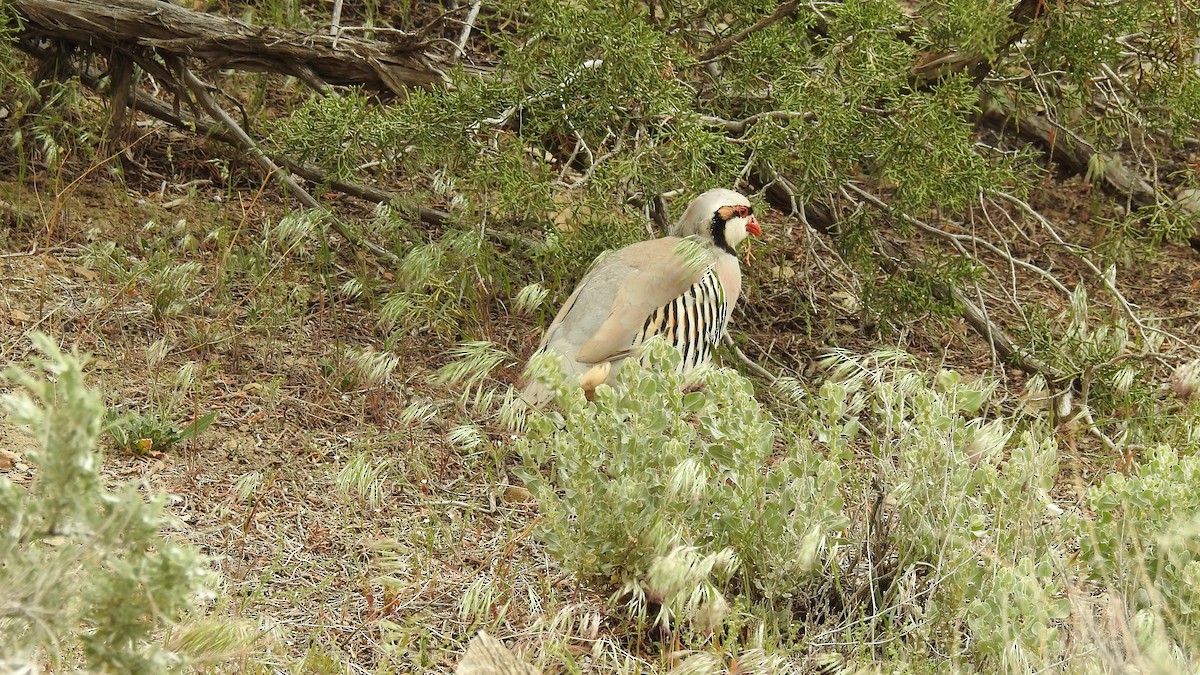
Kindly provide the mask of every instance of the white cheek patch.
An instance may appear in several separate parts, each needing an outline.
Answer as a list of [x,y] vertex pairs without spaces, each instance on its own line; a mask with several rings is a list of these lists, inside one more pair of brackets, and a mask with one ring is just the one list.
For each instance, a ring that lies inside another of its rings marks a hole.
[[748,234],[746,227],[748,219],[743,217],[735,217],[727,221],[725,227],[725,239],[727,244],[732,248],[736,249],[741,242],[747,238]]

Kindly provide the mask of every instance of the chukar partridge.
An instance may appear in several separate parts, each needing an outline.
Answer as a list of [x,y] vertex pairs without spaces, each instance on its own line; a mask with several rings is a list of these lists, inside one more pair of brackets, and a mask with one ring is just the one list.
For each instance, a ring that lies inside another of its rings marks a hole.
[[[654,335],[661,335],[681,352],[683,373],[709,361],[713,345],[720,340],[741,290],[741,273],[736,248],[749,234],[762,235],[748,199],[735,191],[717,188],[704,193],[691,202],[680,220],[671,228],[670,236],[629,245],[604,257],[584,276],[548,327],[536,353],[547,351],[558,354],[568,380],[577,381],[589,399],[597,385],[614,382],[623,360],[635,353],[638,346]],[[541,405],[552,398],[552,392],[534,379],[525,386],[522,396],[531,405]],[[698,244],[699,265],[681,245],[686,237]]]

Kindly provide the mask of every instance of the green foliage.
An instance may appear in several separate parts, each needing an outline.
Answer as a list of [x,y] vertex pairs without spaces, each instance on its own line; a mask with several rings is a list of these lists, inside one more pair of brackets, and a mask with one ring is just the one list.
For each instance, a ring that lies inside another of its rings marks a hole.
[[476,280],[500,264],[489,243],[484,240],[478,230],[454,230],[432,243],[412,245],[397,269],[395,290],[382,299],[380,318],[385,327],[401,333],[423,330],[451,338],[460,338],[463,327],[478,324],[481,319],[477,293]]
[[1161,248],[1166,243],[1186,245],[1188,240],[1196,230],[1196,216],[1177,202],[1170,207],[1152,206],[1140,207],[1119,218],[1100,219],[1101,226],[1105,228],[1107,235],[1097,248],[1101,254],[1127,268],[1133,267],[1149,257],[1158,255]]
[[1007,162],[975,152],[972,141],[975,126],[973,118],[978,112],[978,94],[966,74],[943,79],[930,93],[914,92],[897,101],[895,108],[903,111],[904,122],[900,124],[881,124],[879,137],[873,142],[881,177],[895,184],[895,204],[899,209],[922,215],[939,209],[958,213],[976,201],[981,193],[991,187],[1009,184],[1016,177]]
[[[1125,314],[1115,309],[1103,316],[1096,317],[1087,291],[1080,285],[1072,294],[1068,308],[1052,319],[1033,312],[1032,329],[1023,332],[1029,346],[1059,372],[1084,384],[1088,393],[1086,405],[1103,420],[1114,418],[1121,420],[1126,433],[1125,442],[1138,443],[1178,442],[1180,426],[1169,422],[1159,402],[1152,363],[1135,355],[1137,350],[1147,353],[1157,352],[1164,342],[1164,335],[1156,330],[1157,320],[1148,316],[1139,317],[1137,325]],[[1029,385],[1029,390],[1044,395],[1048,388],[1043,378],[1037,375]],[[1107,274],[1108,284],[1115,285],[1115,268],[1110,268]]]
[[[1110,474],[1099,484],[1087,490],[1087,505],[1096,515],[1085,527],[1080,543],[1081,558],[1089,564],[1093,576],[1122,594],[1135,615],[1145,614],[1162,622],[1163,637],[1191,655],[1200,647],[1200,522],[1200,456],[1193,453],[1182,457],[1173,447],[1159,445],[1149,450],[1147,461],[1137,467],[1130,475]],[[1200,416],[1194,414],[1184,422],[1194,426],[1200,422]]]
[[[1119,146],[1122,140],[1134,141],[1139,129],[1167,129],[1176,141],[1191,131],[1200,119],[1200,75],[1190,63],[1192,48],[1200,31],[1200,15],[1195,8],[1185,4],[1168,9],[1153,2],[1120,2],[1095,5],[1068,4],[1042,14],[1031,30],[1023,59],[1012,58],[1006,69],[1013,74],[1031,67],[1038,73],[1055,73],[1056,78],[1033,87],[1039,95],[1028,100],[1030,104],[1044,106],[1050,101],[1059,117],[1069,119],[1074,129],[1102,145]],[[1128,73],[1128,98],[1118,102],[1106,89],[1109,72]],[[1096,112],[1096,100],[1106,101]],[[1091,109],[1088,115],[1079,112]]]
[[96,444],[105,418],[101,394],[85,385],[81,356],[63,353],[48,337],[34,333],[33,344],[45,356],[33,358],[31,371],[12,367],[4,373],[9,380],[30,392],[9,395],[3,400],[12,420],[29,427],[37,443],[26,455],[37,468],[36,479],[27,491],[0,477],[0,629],[0,648],[8,659],[49,659],[46,668],[68,670],[81,657],[89,669],[112,672],[169,672],[184,666],[186,654],[169,651],[155,641],[158,631],[178,620],[209,581],[204,563],[193,549],[178,545],[160,533],[171,524],[161,494],[146,501],[134,483],[111,493],[102,483]]
[[171,421],[154,413],[142,414],[132,412],[120,413],[110,409],[106,417],[105,429],[112,437],[118,446],[128,451],[140,454],[148,454],[152,452],[165,452],[178,443],[193,438],[207,430],[215,420],[217,413],[212,411],[181,427]]
[[1008,16],[1009,4],[990,0],[927,0],[919,4],[921,19],[917,26],[920,41],[928,44],[931,49],[941,52],[955,50],[991,59],[1000,54],[1008,33],[1012,27]]
[[[981,97],[1000,98],[1049,116],[1101,148],[1121,140],[1138,142],[1138,128],[1186,135],[1200,118],[1200,80],[1188,52],[1200,24],[1186,6],[1166,11],[1147,1],[1040,9],[1019,26],[1010,19],[1012,4],[982,0],[941,0],[919,3],[906,14],[894,0],[861,0],[806,7],[745,37],[711,68],[696,57],[777,5],[757,0],[731,0],[644,5],[540,0],[524,8],[520,19],[486,37],[495,50],[496,78],[460,69],[447,73],[447,86],[413,91],[395,106],[379,107],[359,93],[344,97],[315,97],[278,128],[277,144],[312,158],[344,177],[369,166],[414,178],[413,201],[450,201],[462,221],[521,231],[546,223],[569,204],[585,215],[578,230],[601,230],[642,218],[621,205],[681,189],[687,194],[713,185],[764,184],[782,175],[796,187],[797,203],[828,202],[851,180],[877,184],[898,211],[925,217],[970,213],[982,196],[998,189],[1021,192],[1032,183],[1029,155],[1001,152],[977,139]],[[929,298],[936,282],[960,283],[966,278],[931,255],[913,275],[930,283],[878,276],[876,248],[848,258],[867,278],[864,302],[884,315],[910,316],[945,310]],[[864,210],[849,216],[858,222],[839,228],[843,249],[854,249],[882,227],[906,228],[893,214]],[[417,311],[433,299],[436,317],[451,303],[459,312],[482,299],[470,292],[435,298],[406,292],[389,314]],[[945,56],[991,67],[982,83],[971,66],[936,78],[913,74],[924,59]],[[1186,221],[1155,206],[1138,216],[1154,232],[1177,237]],[[497,274],[504,286],[539,281],[506,270]],[[1121,73],[1122,83],[1113,83],[1106,68]],[[322,153],[332,138],[340,152]],[[437,236],[462,236],[452,228]]]
[[332,177],[343,179],[355,177],[359,167],[375,158],[375,138],[369,134],[376,124],[372,117],[379,115],[378,108],[369,107],[365,94],[360,90],[354,89],[341,96],[326,96],[309,98],[275,129],[274,143],[301,161],[315,164],[329,171]]
[[[190,294],[203,268],[201,264],[195,261],[179,262],[173,252],[166,249],[166,238],[155,237],[155,247],[146,258],[139,260],[114,241],[98,242],[85,247],[80,258],[87,267],[101,271],[128,288],[140,287],[148,298],[153,317],[160,320],[176,316],[191,308],[195,298]],[[151,221],[142,227],[145,232],[157,229],[157,224]]]
[[1122,47],[1113,37],[1139,31],[1151,17],[1147,14],[1152,11],[1148,3],[1129,2],[1109,4],[1095,7],[1065,6],[1063,11],[1048,12],[1035,29],[1043,40],[1032,43],[1031,57],[1041,70],[1062,70],[1077,78],[1096,73],[1099,65],[1116,63],[1122,56]]
[[[0,5],[0,102],[9,107],[19,101],[30,101],[35,89],[33,83],[23,71],[18,55],[18,50],[12,45],[19,34],[22,24],[21,18],[12,2],[8,0],[1,0]],[[7,124],[6,120],[0,124]]]
[[1061,510],[1049,495],[1056,472],[1056,444],[1045,428],[1030,428],[1018,434],[1013,421],[985,416],[995,382],[964,380],[959,374],[944,370],[933,377],[916,368],[909,355],[884,351],[866,358],[838,352],[824,361],[830,377],[822,387],[818,407],[827,422],[853,423],[867,435],[877,459],[876,478],[896,515],[889,531],[900,569],[929,567],[935,577],[924,590],[927,599],[902,598],[883,614],[908,611],[907,603],[916,603],[925,624],[919,631],[938,644],[937,651],[954,655],[963,651],[959,636],[970,632],[969,650],[984,663],[997,663],[1007,671],[1020,672],[1054,665],[1065,647],[1056,622],[1069,615],[1070,605],[1054,589],[1063,585],[1067,530]]
[[781,600],[798,592],[828,569],[825,554],[833,533],[847,524],[841,512],[841,469],[801,443],[790,444],[776,457],[776,429],[753,398],[747,381],[731,371],[711,370],[701,391],[682,392],[683,378],[674,372],[680,358],[677,351],[657,341],[648,350],[648,366],[628,361],[622,369],[623,388],[599,388],[595,405],[586,404],[577,389],[565,388],[551,356],[542,357],[532,372],[557,388],[563,412],[531,413],[526,417],[527,435],[515,447],[525,461],[521,475],[538,501],[542,519],[538,533],[548,550],[579,575],[607,580],[643,603],[646,598],[664,606],[664,619],[676,614],[710,627],[719,623],[726,602],[722,595],[729,587],[752,597]]
[[196,389],[198,365],[194,362],[187,362],[171,373],[163,373],[162,363],[172,348],[171,342],[164,338],[153,343],[146,349],[145,358],[152,377],[147,393],[147,406],[142,410],[121,411],[115,408],[107,410],[104,428],[120,448],[139,454],[168,451],[175,444],[193,438],[207,430],[216,419],[217,412],[200,415],[198,411],[187,412],[186,400]]

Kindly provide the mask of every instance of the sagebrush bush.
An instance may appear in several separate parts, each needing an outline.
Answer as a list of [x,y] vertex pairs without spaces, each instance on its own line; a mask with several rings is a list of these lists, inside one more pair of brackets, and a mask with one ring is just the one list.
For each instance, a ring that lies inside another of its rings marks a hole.
[[[862,356],[837,351],[822,361],[827,377],[815,392],[793,382],[780,387],[796,402],[785,427],[756,405],[746,381],[731,371],[712,370],[703,389],[688,392],[674,350],[655,345],[645,365],[630,362],[622,372],[622,387],[598,389],[594,404],[562,379],[551,359],[535,361],[532,372],[557,389],[560,411],[532,411],[525,418],[527,436],[516,443],[525,464],[520,473],[539,502],[542,542],[569,570],[620,589],[615,595],[660,602],[668,615],[709,630],[728,613],[752,618],[774,635],[788,635],[807,609],[798,602],[824,574],[847,593],[867,583],[873,602],[849,606],[844,626],[822,634],[853,640],[860,626],[876,626],[888,640],[902,640],[907,660],[920,653],[994,672],[1032,672],[1051,668],[1083,673],[1127,666],[1146,673],[1191,667],[1198,631],[1193,609],[1200,601],[1193,587],[1200,578],[1200,460],[1162,444],[1130,477],[1114,473],[1089,492],[1083,509],[1055,500],[1059,440],[1049,419],[991,400],[998,383],[924,368],[908,353],[883,352]],[[884,496],[880,525],[889,544],[870,572],[847,564],[860,546],[840,494],[869,479]],[[1163,408],[1161,418],[1144,418],[1138,424],[1179,427],[1175,437],[1189,449],[1196,411],[1187,406]],[[795,653],[807,636],[781,637],[780,654]],[[875,578],[890,567],[887,583]]]
[[825,422],[852,420],[860,425],[875,456],[875,476],[893,513],[889,529],[899,577],[913,581],[914,587],[893,586],[880,616],[916,623],[916,633],[944,653],[969,655],[1008,672],[1044,668],[1060,661],[1064,648],[1057,623],[1071,612],[1069,603],[1060,596],[1067,553],[1067,531],[1062,511],[1049,495],[1057,469],[1056,445],[1047,425],[1024,424],[987,408],[995,383],[986,380],[968,381],[952,371],[926,372],[906,353],[882,352],[864,357],[838,351],[824,361],[830,377],[822,387],[818,409]]
[[43,661],[48,673],[86,664],[87,669],[103,672],[168,672],[186,664],[186,654],[168,650],[155,638],[174,623],[212,581],[203,558],[193,548],[178,544],[161,534],[173,521],[164,511],[165,497],[159,493],[146,501],[135,482],[110,492],[102,483],[97,445],[106,413],[101,395],[85,383],[82,356],[62,352],[49,337],[35,333],[31,340],[43,356],[32,359],[30,371],[11,366],[3,376],[29,392],[5,395],[3,401],[12,422],[27,426],[37,444],[25,452],[27,460],[36,467],[35,479],[26,491],[0,475],[0,657],[12,664]]
[[580,576],[603,579],[639,599],[645,597],[670,610],[662,616],[681,615],[711,627],[729,591],[759,598],[779,598],[796,592],[828,566],[826,550],[830,537],[848,523],[842,512],[842,470],[805,446],[776,447],[776,426],[753,398],[749,382],[731,370],[713,369],[704,374],[705,387],[684,393],[684,378],[675,372],[679,352],[655,340],[646,350],[647,365],[627,361],[621,372],[622,388],[600,387],[593,405],[586,402],[577,387],[565,387],[552,358],[539,358],[532,372],[557,387],[560,412],[533,411],[526,417],[527,433],[515,446],[525,462],[521,475],[537,499],[542,518],[539,534],[549,551]]
[[1114,472],[1088,491],[1087,504],[1095,515],[1085,526],[1080,542],[1081,558],[1089,564],[1092,576],[1121,594],[1135,616],[1145,613],[1162,622],[1163,636],[1191,653],[1200,646],[1200,456],[1193,454],[1182,456],[1172,447],[1161,445],[1150,449],[1147,461],[1134,469],[1129,476]]

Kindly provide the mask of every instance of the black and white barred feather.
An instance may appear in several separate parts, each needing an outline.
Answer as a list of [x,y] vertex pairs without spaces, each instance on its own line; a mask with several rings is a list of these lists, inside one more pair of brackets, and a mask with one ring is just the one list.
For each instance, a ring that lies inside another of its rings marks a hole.
[[678,370],[685,373],[709,361],[714,347],[719,341],[727,323],[729,309],[725,293],[714,267],[709,265],[699,280],[672,301],[655,310],[635,336],[632,347],[637,347],[653,336],[662,335],[669,343],[680,351],[683,359]]

